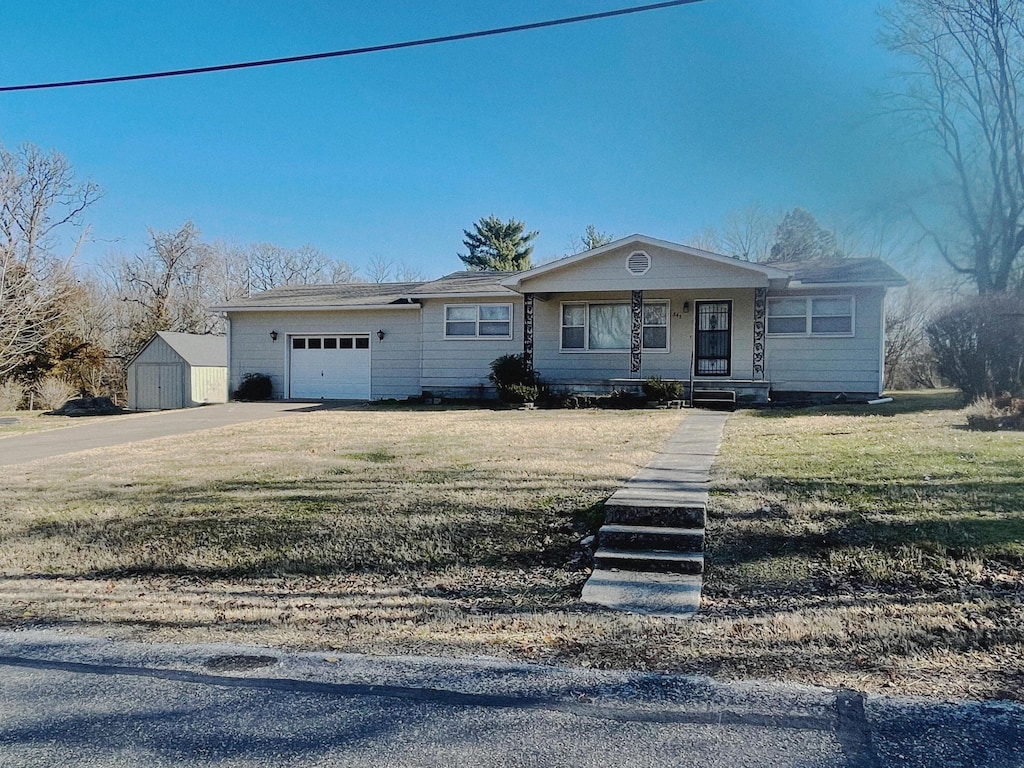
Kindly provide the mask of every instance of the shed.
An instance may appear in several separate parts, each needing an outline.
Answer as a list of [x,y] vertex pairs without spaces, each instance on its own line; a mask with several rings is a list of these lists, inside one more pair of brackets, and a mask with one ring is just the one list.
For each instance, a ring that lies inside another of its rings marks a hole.
[[205,335],[160,331],[153,335],[129,364],[127,370],[128,408],[136,410],[174,409],[227,401],[227,344],[225,335]]

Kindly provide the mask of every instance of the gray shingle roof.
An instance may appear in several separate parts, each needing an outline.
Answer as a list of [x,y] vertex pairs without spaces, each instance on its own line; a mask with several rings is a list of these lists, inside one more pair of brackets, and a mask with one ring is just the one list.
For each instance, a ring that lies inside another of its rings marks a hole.
[[419,284],[412,293],[412,297],[445,294],[453,294],[470,293],[476,295],[501,294],[507,294],[512,291],[500,284],[502,280],[516,273],[512,272],[486,271],[462,271],[449,274],[439,279]]
[[477,272],[463,271],[450,274],[435,280],[424,282],[380,283],[352,283],[321,285],[302,285],[286,286],[265,291],[248,298],[236,299],[214,308],[220,310],[233,310],[277,308],[332,307],[352,307],[406,303],[413,298],[442,295],[507,295],[512,291],[500,285],[500,281],[513,273],[505,272]]
[[225,336],[208,334],[204,335],[162,331],[156,334],[179,355],[191,365],[199,367],[222,367],[227,365],[227,345]]
[[[262,292],[248,298],[236,299],[213,309],[219,310],[337,308],[407,304],[418,298],[452,296],[506,296],[515,292],[500,283],[517,272],[459,271],[427,282],[355,283],[286,286]],[[783,262],[767,265],[791,274],[793,279],[806,284],[855,283],[882,285],[902,285],[906,282],[899,273],[878,259],[849,258],[840,260],[819,260],[800,262]]]
[[791,273],[794,279],[803,283],[825,284],[832,283],[852,283],[902,285],[906,283],[905,278],[882,260],[869,258],[849,258],[845,259],[823,259],[793,262],[773,262],[771,265]]
[[411,291],[421,283],[404,282],[402,283],[349,283],[322,285],[297,285],[280,287],[256,294],[251,297],[235,299],[215,308],[220,309],[271,308],[293,308],[328,306],[350,306],[377,305],[395,303],[408,297]]

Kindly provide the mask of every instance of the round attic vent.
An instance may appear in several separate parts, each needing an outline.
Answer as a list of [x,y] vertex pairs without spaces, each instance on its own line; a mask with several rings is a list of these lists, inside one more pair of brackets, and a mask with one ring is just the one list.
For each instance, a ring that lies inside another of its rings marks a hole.
[[651,267],[651,258],[646,252],[640,251],[635,251],[628,256],[626,266],[627,271],[632,274],[638,276],[647,273]]

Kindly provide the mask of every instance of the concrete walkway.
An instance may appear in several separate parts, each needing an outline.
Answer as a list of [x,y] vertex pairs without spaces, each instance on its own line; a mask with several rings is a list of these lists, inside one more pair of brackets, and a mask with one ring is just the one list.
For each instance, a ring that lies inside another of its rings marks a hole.
[[[719,447],[728,413],[695,409],[689,413],[658,456],[605,502],[606,524],[598,538],[600,543],[606,527],[611,536],[620,538],[623,528],[631,527],[638,538],[663,539],[667,533],[699,535],[699,552],[664,551],[657,545],[657,552],[610,551],[599,548],[595,556],[595,568],[581,594],[583,601],[623,610],[653,615],[684,617],[698,611],[702,586],[703,556],[703,537],[711,467]],[[664,573],[657,560],[675,569],[692,564],[697,573]],[[628,562],[651,558],[656,561],[629,567]],[[685,524],[688,528],[671,527]]]
[[50,430],[0,438],[0,466],[19,464],[84,451],[236,424],[329,407],[333,405],[272,401],[262,402],[236,402],[176,410],[127,414],[122,416],[92,418],[88,417],[67,418],[68,426]]

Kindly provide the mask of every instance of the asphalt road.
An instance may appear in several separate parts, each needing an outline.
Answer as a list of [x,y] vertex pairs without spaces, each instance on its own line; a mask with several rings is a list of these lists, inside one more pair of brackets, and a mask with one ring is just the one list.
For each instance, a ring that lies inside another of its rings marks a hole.
[[50,631],[0,632],[0,766],[140,766],[460,766],[646,766],[858,766],[1024,766],[1024,708],[1010,704],[952,704],[862,696],[856,692],[770,684],[721,684],[702,678],[505,664],[501,662],[284,653],[269,649],[228,646],[143,645],[73,637]]
[[264,402],[235,402],[175,410],[129,414],[95,421],[87,417],[67,418],[69,425],[58,429],[10,436],[0,439],[0,466],[18,464],[98,448],[108,447],[274,417],[292,413],[306,412],[336,405],[268,401]]

